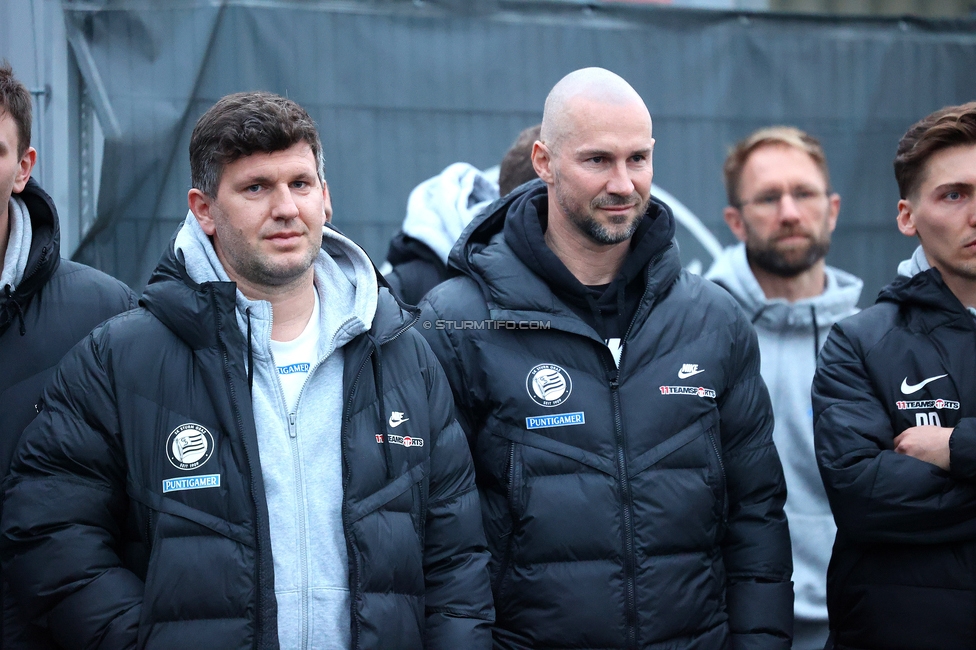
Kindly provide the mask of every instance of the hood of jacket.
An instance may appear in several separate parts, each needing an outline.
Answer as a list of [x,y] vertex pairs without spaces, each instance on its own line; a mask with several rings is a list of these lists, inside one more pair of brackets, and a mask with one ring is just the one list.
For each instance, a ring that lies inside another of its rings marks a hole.
[[828,327],[857,311],[857,305],[864,283],[854,275],[830,266],[825,267],[826,285],[823,294],[793,302],[782,299],[767,299],[748,264],[744,242],[724,249],[706,274],[706,278],[715,282],[732,294],[754,324],[773,331],[794,330],[810,330],[815,318],[818,328]]
[[8,296],[6,292],[0,293],[0,333],[4,332],[28,306],[31,300],[56,271],[60,263],[60,235],[58,214],[52,199],[32,177],[21,193],[14,196],[22,200],[30,216],[31,240],[30,248],[21,281]]
[[[930,266],[920,244],[914,252],[911,258],[901,261],[898,266],[898,277],[879,292],[877,303],[890,302],[910,306],[920,307],[943,313],[947,316],[951,317],[968,311],[945,283],[939,270]],[[969,313],[976,317],[976,309],[968,309]]]
[[[544,181],[536,180],[526,184],[489,206],[465,229],[451,253],[450,266],[475,280],[481,288],[493,318],[500,320],[530,319],[540,314],[572,317],[572,321],[580,322],[566,303],[580,297],[587,290],[549,249],[529,241],[536,223],[541,231],[547,208],[548,190]],[[653,198],[632,242],[631,251],[613,283],[625,284],[643,272],[645,286],[638,314],[672,285],[682,269],[674,243],[675,221],[668,205]],[[569,322],[563,322],[564,329],[590,335],[588,327],[583,330]]]
[[[454,163],[443,170],[440,174],[421,183],[410,193],[402,231],[406,236],[417,240],[431,250],[442,264],[446,264],[451,250],[463,230],[482,209],[499,197],[497,184],[479,170],[466,163]],[[398,264],[395,260],[389,259],[390,264]]]
[[[228,319],[239,325],[231,331],[246,332],[247,309],[262,301],[251,301],[242,295],[223,269],[207,236],[203,233],[191,213],[175,234],[151,276],[140,302],[193,349],[215,346],[219,319]],[[321,287],[323,281],[334,279],[344,292],[345,317],[340,328],[333,329],[332,348],[360,333],[368,331],[380,344],[394,336],[416,319],[416,313],[395,300],[385,288],[378,290],[378,273],[363,250],[328,223],[324,231],[322,250],[315,262],[317,287]],[[323,312],[338,313],[326,308],[321,289],[318,289]],[[264,303],[269,313],[265,316],[270,319],[270,303]],[[336,300],[330,289],[329,301]],[[262,315],[252,312],[252,319]]]

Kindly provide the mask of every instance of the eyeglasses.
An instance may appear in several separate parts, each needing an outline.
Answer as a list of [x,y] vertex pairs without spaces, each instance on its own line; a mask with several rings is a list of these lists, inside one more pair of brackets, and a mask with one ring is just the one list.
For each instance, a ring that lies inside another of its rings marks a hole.
[[784,194],[790,196],[795,205],[801,209],[809,209],[819,205],[821,200],[828,195],[828,192],[815,190],[810,188],[798,187],[787,193],[778,190],[759,194],[755,198],[740,202],[738,206],[740,209],[751,204],[759,211],[770,213],[777,212],[780,208]]

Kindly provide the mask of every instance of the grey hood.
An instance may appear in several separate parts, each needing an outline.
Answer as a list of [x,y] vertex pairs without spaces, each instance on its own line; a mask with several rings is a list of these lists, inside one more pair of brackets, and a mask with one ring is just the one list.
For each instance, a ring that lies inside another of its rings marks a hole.
[[19,196],[11,196],[8,206],[9,229],[7,246],[2,258],[3,263],[0,275],[0,289],[9,286],[11,292],[16,290],[24,276],[31,248],[32,234],[31,218],[26,205]]
[[907,277],[911,277],[919,273],[929,270],[931,267],[920,244],[915,250],[910,258],[902,261],[898,264],[897,271],[898,275]]
[[[321,313],[324,346],[319,353],[324,356],[370,328],[378,300],[378,284],[372,263],[361,247],[327,225],[323,231],[322,249],[315,261],[315,284],[322,306]],[[191,279],[198,283],[231,281],[217,256],[209,237],[203,232],[193,213],[189,212],[176,238],[174,246],[177,256],[181,258]],[[238,319],[241,330],[246,335],[246,311],[249,307],[253,328],[256,320],[265,320],[270,333],[271,305],[266,301],[251,301],[238,290],[237,295]],[[260,340],[255,332],[255,341]]]
[[497,184],[484,173],[467,163],[454,163],[443,170],[440,174],[419,184],[409,195],[406,215],[402,229],[405,234],[421,241],[437,254],[443,263],[447,264],[449,253],[464,229],[481,210],[499,197]]
[[856,305],[863,287],[863,282],[851,274],[831,266],[826,266],[826,287],[821,295],[791,303],[783,299],[767,299],[749,267],[743,242],[725,249],[714,262],[705,277],[719,284],[735,297],[754,325],[777,331],[796,329],[811,331],[815,316],[818,329],[830,326],[857,311]]

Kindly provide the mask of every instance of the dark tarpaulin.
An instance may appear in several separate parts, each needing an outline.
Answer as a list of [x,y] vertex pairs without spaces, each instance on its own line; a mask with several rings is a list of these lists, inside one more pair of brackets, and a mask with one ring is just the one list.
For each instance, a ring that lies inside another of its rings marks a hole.
[[793,124],[821,138],[829,159],[833,186],[842,196],[841,213],[829,262],[865,278],[864,304],[869,304],[916,244],[895,230],[897,192],[891,164],[897,141],[911,123],[939,107],[976,99],[976,22],[833,18],[699,11],[643,6],[504,1],[467,5],[457,2],[295,2],[113,1],[92,4],[62,0],[75,54],[84,49],[91,65],[81,67],[86,82],[105,102],[95,106],[107,135],[96,224],[74,256],[141,288],[185,213],[189,185],[188,140],[196,119],[221,96],[241,90],[263,89],[287,95],[305,106],[320,126],[337,225],[362,245],[379,264],[404,215],[407,195],[414,186],[457,160],[485,168],[496,164],[521,129],[539,121],[547,90],[569,70],[596,65],[618,72],[644,97],[655,121],[655,183],[685,203],[724,244],[733,241],[720,215],[725,202],[720,170],[728,146],[754,129],[771,124]]

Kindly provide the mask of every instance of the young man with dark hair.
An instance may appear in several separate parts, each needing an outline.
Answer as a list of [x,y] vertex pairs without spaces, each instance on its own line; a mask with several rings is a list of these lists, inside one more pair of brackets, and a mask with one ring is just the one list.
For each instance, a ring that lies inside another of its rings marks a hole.
[[705,277],[725,287],[739,303],[757,330],[762,362],[762,374],[769,389],[775,420],[773,439],[783,463],[787,487],[785,511],[789,520],[793,554],[794,610],[794,650],[822,650],[828,635],[828,614],[826,604],[826,573],[836,529],[815,459],[810,391],[820,346],[834,323],[855,313],[862,286],[860,279],[824,263],[840,208],[840,197],[831,190],[826,158],[819,141],[795,127],[775,126],[757,130],[735,145],[726,158],[724,173],[729,204],[724,211],[725,220],[740,243],[724,250]]
[[976,571],[976,364],[976,158],[976,102],[939,110],[912,126],[899,143],[894,164],[900,195],[897,220],[900,232],[920,240],[914,255],[899,266],[899,277],[882,291],[876,305],[836,325],[824,345],[813,386],[816,451],[838,531],[827,579],[832,648],[883,648],[887,649],[972,648],[976,637]]
[[[6,474],[13,452],[23,431],[36,414],[41,392],[63,355],[100,322],[135,306],[135,298],[125,285],[97,270],[60,258],[59,219],[51,197],[30,177],[36,158],[36,150],[30,146],[32,108],[30,92],[15,77],[9,64],[0,65],[0,477]],[[39,630],[26,627],[5,585],[4,587],[3,648],[44,648],[50,643]]]
[[359,247],[328,225],[332,211],[317,132],[309,115],[294,102],[270,93],[241,93],[225,97],[201,117],[191,137],[190,213],[151,278],[139,308],[99,328],[63,362],[11,468],[0,540],[6,570],[29,618],[46,626],[58,642],[71,647],[331,648],[489,648],[492,613],[487,557],[470,455],[454,415],[449,386],[432,352],[412,328],[418,314],[403,310],[378,283],[371,261]]
[[454,249],[450,262],[458,274],[429,292],[422,304],[421,328],[446,370],[475,459],[489,548],[497,615],[495,649],[598,648],[789,649],[792,620],[790,540],[782,508],[786,493],[780,462],[772,441],[773,420],[767,390],[761,378],[756,334],[730,296],[712,283],[682,270],[674,244],[675,220],[668,206],[652,197],[652,120],[641,97],[624,79],[602,68],[571,72],[554,86],[546,101],[540,138],[533,144],[532,161],[540,179],[521,186],[477,217]]

